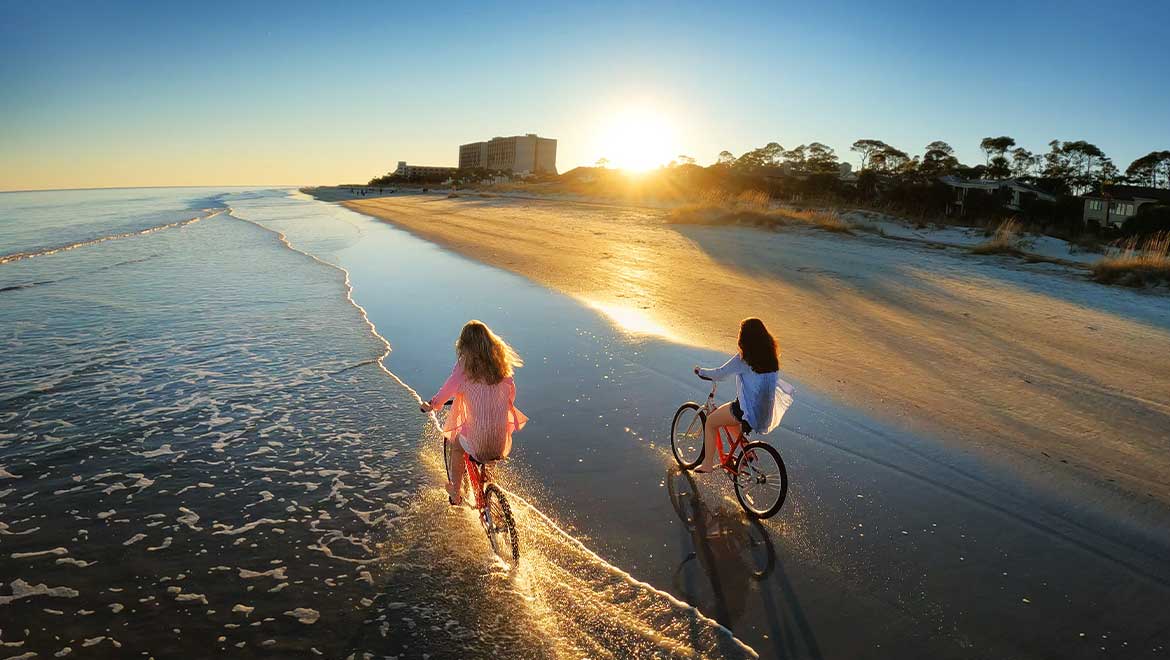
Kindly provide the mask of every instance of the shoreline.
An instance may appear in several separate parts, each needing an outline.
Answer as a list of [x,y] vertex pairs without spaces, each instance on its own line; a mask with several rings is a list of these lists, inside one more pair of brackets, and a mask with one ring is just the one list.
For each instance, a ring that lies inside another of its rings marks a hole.
[[[994,261],[970,260],[977,283],[947,273],[887,282],[864,269],[843,267],[841,261],[875,251],[881,255],[874,263],[889,278],[918,264],[904,255],[936,259],[937,250],[896,242],[894,261],[876,237],[827,237],[800,231],[768,232],[743,228],[679,227],[665,224],[659,211],[530,199],[405,195],[343,201],[342,206],[390,223],[472,259],[511,271],[582,301],[634,334],[655,335],[698,347],[718,349],[735,344],[731,319],[758,314],[775,330],[783,346],[782,371],[839,402],[912,431],[932,435],[962,453],[988,454],[1057,489],[1066,476],[1087,481],[1121,498],[1153,527],[1167,516],[1170,488],[1162,477],[1170,460],[1155,444],[1170,426],[1170,409],[1155,402],[1170,399],[1170,367],[1142,362],[1138,346],[1170,345],[1170,307],[1127,319],[1135,294],[1088,283],[1065,282],[1061,276]],[[702,300],[721,300],[715,321],[703,321]],[[1049,279],[1068,291],[1056,295],[1041,290],[1050,284]],[[1109,300],[1094,310],[1093,293]]]

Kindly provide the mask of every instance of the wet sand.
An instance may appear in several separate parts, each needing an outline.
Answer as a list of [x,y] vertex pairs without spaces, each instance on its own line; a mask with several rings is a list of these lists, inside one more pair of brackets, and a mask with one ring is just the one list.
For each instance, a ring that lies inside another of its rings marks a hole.
[[747,315],[760,315],[781,339],[785,373],[834,400],[900,427],[941,438],[953,452],[990,456],[1057,493],[1085,480],[1098,488],[1077,495],[1084,505],[1158,528],[1170,506],[1170,361],[1152,358],[1170,352],[1170,298],[1106,287],[1052,265],[1025,265],[1007,258],[987,258],[868,236],[844,237],[808,231],[765,232],[760,230],[671,226],[653,209],[523,199],[400,195],[343,202],[348,208],[385,220],[477,260],[507,269],[577,298],[629,329],[716,350],[734,346],[735,321]]
[[[681,401],[706,394],[688,367],[719,361],[721,353],[630,330],[597,309],[513,273],[467,259],[390,225],[335,205],[268,194],[233,196],[231,211],[193,225],[102,245],[97,254],[123,268],[69,283],[67,291],[121,310],[112,345],[70,340],[57,330],[10,336],[8,342],[52,364],[25,372],[59,382],[0,409],[1,574],[0,641],[11,654],[74,652],[102,657],[191,655],[368,657],[912,657],[1162,657],[1169,645],[1170,544],[1120,534],[1010,478],[998,465],[875,419],[806,386],[770,441],[783,452],[792,486],[782,512],[759,525],[743,517],[724,478],[678,475],[666,441],[670,416]],[[518,404],[532,418],[499,475],[517,514],[523,561],[513,572],[495,562],[471,510],[445,505],[437,436],[416,406],[415,391],[430,395],[448,372],[457,328],[469,317],[481,317],[525,355]],[[57,300],[48,284],[12,293],[51,310]],[[97,324],[84,313],[55,316],[65,329]],[[62,418],[54,407],[66,398],[94,411]],[[63,362],[51,346],[84,351]],[[19,263],[54,269],[50,258]]]
[[[1015,484],[990,462],[954,455],[927,439],[872,419],[805,388],[770,441],[782,450],[792,483],[789,498],[779,515],[758,526],[744,519],[724,478],[678,475],[667,441],[670,416],[681,400],[702,398],[705,386],[689,376],[689,365],[719,360],[720,353],[624,330],[600,312],[521,277],[458,256],[388,225],[351,216],[360,239],[334,256],[350,274],[356,300],[394,347],[386,367],[427,397],[446,376],[457,328],[469,317],[482,318],[511,341],[528,361],[518,375],[519,406],[532,417],[500,475],[506,488],[519,497],[522,570],[506,578],[483,563],[488,545],[465,510],[451,510],[442,503],[437,439],[429,437],[417,449],[434,478],[412,519],[423,531],[402,537],[377,583],[390,600],[410,600],[412,606],[386,612],[391,637],[412,629],[431,649],[460,644],[462,627],[477,629],[476,646],[537,635],[549,645],[531,655],[619,657],[659,653],[682,637],[697,656],[721,655],[727,642],[696,620],[669,614],[661,600],[630,584],[620,573],[694,605],[764,657],[1097,657],[1155,657],[1166,650],[1168,617],[1158,605],[1170,596],[1166,543],[1131,544],[1109,530],[1072,522],[1069,510],[1046,511],[1036,492]],[[481,627],[470,620],[497,610],[476,606],[486,594],[499,594],[512,615],[507,622]],[[451,632],[401,624],[423,618],[454,621]]]

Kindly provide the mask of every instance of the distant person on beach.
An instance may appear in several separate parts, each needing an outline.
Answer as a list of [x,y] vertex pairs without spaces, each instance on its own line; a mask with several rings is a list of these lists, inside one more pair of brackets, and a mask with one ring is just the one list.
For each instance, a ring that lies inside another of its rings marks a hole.
[[522,359],[506,342],[478,320],[471,320],[463,328],[455,345],[457,359],[449,377],[434,396],[419,407],[424,413],[438,409],[453,397],[453,406],[444,423],[443,432],[451,446],[449,471],[452,481],[446,484],[450,504],[461,504],[460,487],[464,474],[464,452],[481,463],[507,458],[510,452],[513,432],[523,428],[529,419],[515,407],[516,387],[513,378],[513,370],[523,365]]
[[784,412],[777,394],[778,386],[791,389],[790,385],[778,379],[779,351],[776,341],[759,318],[751,317],[741,321],[738,342],[739,351],[720,367],[712,369],[694,367],[695,375],[712,380],[721,381],[735,376],[737,398],[720,406],[706,418],[704,445],[705,449],[702,464],[695,468],[696,472],[705,473],[715,470],[719,459],[716,447],[719,428],[726,427],[740,428],[745,433],[755,431],[760,434],[768,433],[775,428]]

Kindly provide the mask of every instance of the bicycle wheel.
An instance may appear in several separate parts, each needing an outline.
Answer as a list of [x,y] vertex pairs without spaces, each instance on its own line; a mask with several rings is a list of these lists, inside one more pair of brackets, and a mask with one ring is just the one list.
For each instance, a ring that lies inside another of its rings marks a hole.
[[[451,468],[449,440],[443,437],[443,459],[448,483],[451,483]],[[470,489],[468,477],[465,471],[459,487],[459,492],[463,499],[466,501],[470,494]]]
[[489,484],[485,491],[486,506],[482,513],[486,532],[493,551],[503,560],[513,566],[519,563],[519,542],[510,506],[501,489],[494,484]]
[[769,444],[757,440],[746,444],[737,459],[733,478],[736,496],[740,504],[749,515],[756,518],[768,518],[775,514],[783,505],[788,489],[788,482],[785,465],[778,451]]
[[706,415],[699,405],[693,402],[688,402],[679,407],[674,416],[671,426],[671,446],[676,460],[683,469],[692,469],[700,463],[704,456],[704,431]]

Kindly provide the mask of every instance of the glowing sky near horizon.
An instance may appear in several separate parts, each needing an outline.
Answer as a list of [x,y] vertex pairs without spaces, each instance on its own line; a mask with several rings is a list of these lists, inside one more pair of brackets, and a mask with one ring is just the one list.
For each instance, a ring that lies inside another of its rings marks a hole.
[[[1150,150],[1170,148],[1167,26],[1170,8],[1166,3],[1020,2],[942,3],[916,0],[902,3],[845,2],[709,3],[444,4],[440,7],[371,3],[334,9],[320,3],[57,3],[0,3],[0,190],[145,185],[300,184],[363,181],[392,169],[397,161],[453,166],[459,143],[529,132],[557,138],[560,171],[606,159],[643,168],[685,153],[706,165],[724,148],[737,154],[774,140],[787,147],[820,140],[855,162],[847,146],[860,137],[879,138],[914,154],[935,138],[949,141],[967,163],[983,162],[977,145],[983,136],[1007,134],[1032,151],[1043,151],[1051,138],[1096,142],[1121,168]],[[622,113],[644,118],[620,126]],[[642,141],[635,149],[621,135]]]

